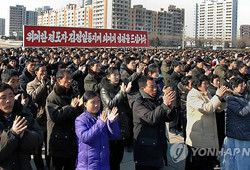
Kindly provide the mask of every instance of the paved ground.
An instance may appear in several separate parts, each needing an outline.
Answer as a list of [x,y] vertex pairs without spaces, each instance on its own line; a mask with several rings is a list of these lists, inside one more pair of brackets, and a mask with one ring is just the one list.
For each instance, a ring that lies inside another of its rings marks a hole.
[[[121,170],[134,170],[133,154],[132,152],[130,153],[126,152],[125,151],[123,160],[121,164]],[[169,150],[168,148],[168,166],[166,166],[165,170],[184,170],[185,162],[183,161],[176,163],[172,162],[172,159],[169,152]],[[175,135],[171,133],[168,133],[170,140],[170,144],[169,149],[171,146],[172,144],[179,143],[183,143],[183,137],[179,136],[180,135]]]
[[22,46],[22,41],[18,41],[6,40],[0,40],[0,48],[17,48],[21,46]]

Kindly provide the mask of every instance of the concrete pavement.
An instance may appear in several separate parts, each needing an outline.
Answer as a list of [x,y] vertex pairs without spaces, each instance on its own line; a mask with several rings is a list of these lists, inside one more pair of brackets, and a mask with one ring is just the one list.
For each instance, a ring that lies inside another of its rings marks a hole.
[[[169,151],[172,145],[172,144],[179,143],[184,143],[183,139],[184,138],[178,135],[175,135],[171,133],[168,132],[169,137],[170,141],[170,144],[168,148],[168,166],[165,167],[164,170],[184,170],[185,164],[185,160],[181,161],[182,162],[175,163],[173,162],[171,157]],[[121,170],[135,170],[134,165],[133,157],[133,153],[131,152],[129,153],[125,151],[123,160],[121,164]]]

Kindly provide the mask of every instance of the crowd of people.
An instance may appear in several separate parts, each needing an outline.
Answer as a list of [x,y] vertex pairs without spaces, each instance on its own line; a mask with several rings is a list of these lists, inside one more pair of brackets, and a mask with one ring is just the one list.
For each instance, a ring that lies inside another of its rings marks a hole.
[[[160,170],[167,166],[167,151],[169,140],[167,136],[166,122],[169,122],[169,132],[174,134],[183,136],[188,149],[185,169],[190,170],[212,170],[216,165],[220,165],[221,169],[250,169],[249,159],[245,156],[235,159],[229,154],[222,154],[220,161],[216,155],[198,155],[193,152],[201,149],[206,151],[239,148],[250,148],[250,127],[248,122],[250,117],[250,53],[239,51],[220,51],[201,49],[176,50],[170,49],[116,48],[40,48],[24,49],[20,48],[0,49],[0,72],[1,76],[0,91],[0,169],[31,169],[30,160],[33,154],[36,169],[71,170],[75,169],[106,170],[119,170],[125,149],[129,152],[133,151],[136,170]],[[45,146],[45,164],[42,157],[42,150]]]

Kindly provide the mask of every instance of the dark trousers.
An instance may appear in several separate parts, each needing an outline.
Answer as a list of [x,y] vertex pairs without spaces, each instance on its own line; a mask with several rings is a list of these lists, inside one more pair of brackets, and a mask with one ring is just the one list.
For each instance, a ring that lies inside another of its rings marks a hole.
[[135,166],[135,170],[163,170],[163,168],[161,167],[157,167],[147,166],[136,163]]
[[[44,168],[44,163],[42,157],[42,151],[43,143],[35,150],[34,155],[34,162],[36,166],[36,167],[38,170]],[[45,152],[45,159],[47,167],[51,166],[50,165],[50,158],[51,157],[47,156],[47,132],[44,132],[44,136]]]
[[186,110],[181,110],[181,118],[182,130],[184,139],[184,143],[186,139],[186,129],[187,121]]
[[75,156],[74,158],[70,158],[56,157],[52,157],[53,168],[51,169],[56,170],[63,170],[61,169],[68,170],[75,170],[76,160]]
[[[196,155],[195,156],[191,148],[193,147],[187,145],[188,149],[188,154],[186,160],[186,166],[185,170],[214,170],[215,163],[216,159],[216,156],[203,156],[203,153],[202,156]],[[195,152],[198,153],[199,153],[199,151]]]
[[110,156],[110,170],[120,170],[120,164],[123,158],[125,143],[125,141],[121,140],[114,140],[109,142]]
[[180,132],[182,131],[181,124],[182,126],[181,121],[181,116],[180,109],[179,108],[175,108],[176,115],[175,116],[173,121],[169,122],[169,130],[172,130],[170,129]]

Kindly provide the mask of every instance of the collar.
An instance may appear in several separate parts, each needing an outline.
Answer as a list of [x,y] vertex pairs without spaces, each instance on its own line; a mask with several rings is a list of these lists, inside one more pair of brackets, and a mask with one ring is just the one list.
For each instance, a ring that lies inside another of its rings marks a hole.
[[140,95],[141,93],[142,98],[153,100],[155,100],[157,97],[154,98],[152,97],[144,91],[140,89],[139,88]]

